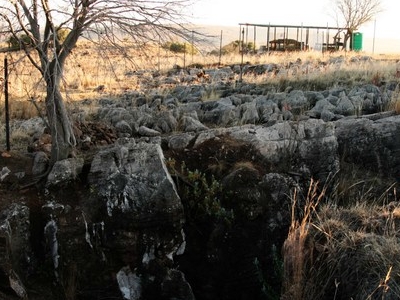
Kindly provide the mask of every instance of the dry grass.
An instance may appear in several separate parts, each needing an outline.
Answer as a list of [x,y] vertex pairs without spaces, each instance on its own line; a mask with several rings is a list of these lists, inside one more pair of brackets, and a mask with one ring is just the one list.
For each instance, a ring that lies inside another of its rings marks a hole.
[[[222,56],[219,62],[219,57],[200,53],[195,55],[174,54],[156,46],[149,46],[145,49],[121,45],[122,53],[113,48],[80,42],[67,61],[64,73],[64,80],[61,87],[66,100],[72,110],[77,101],[88,99],[96,99],[101,97],[114,98],[131,91],[138,91],[149,93],[155,90],[159,93],[166,94],[172,86],[167,84],[162,85],[158,79],[152,76],[155,70],[164,75],[176,65],[182,66],[197,65],[206,68],[210,66],[240,64],[241,62],[253,64],[278,64],[281,68],[279,73],[271,72],[261,76],[245,75],[242,79],[246,82],[274,86],[276,90],[284,90],[287,86],[307,90],[321,90],[344,83],[350,85],[359,82],[369,82],[374,83],[391,80],[398,80],[400,73],[400,66],[394,63],[396,56],[376,56],[373,61],[364,60],[354,63],[358,58],[360,54],[343,52],[332,53],[310,52],[276,53],[269,55],[247,55],[231,54]],[[13,52],[8,54],[0,53],[0,62],[7,55],[9,66],[9,92],[10,114],[12,120],[36,117],[44,113],[45,86],[38,72],[24,56],[22,52]],[[396,91],[388,108],[400,113],[400,93]],[[210,87],[203,96],[202,101],[219,99],[221,95]],[[3,122],[5,113],[4,108],[4,94],[0,93],[0,118]],[[84,106],[89,116],[97,111],[95,106]],[[232,81],[237,81],[240,75],[236,74]],[[339,59],[343,63],[329,63]],[[33,106],[32,98],[36,101],[37,107]],[[4,72],[3,66],[0,66],[0,73]],[[189,82],[181,84],[192,84]]]
[[400,245],[398,241],[400,234],[400,210],[398,201],[381,206],[368,204],[366,200],[352,205],[347,208],[340,207],[331,203],[321,204],[319,210],[315,209],[325,191],[323,191],[307,198],[304,211],[299,218],[293,218],[291,228],[283,249],[285,258],[284,291],[282,299],[306,300],[311,299],[399,299],[400,295]]
[[[65,67],[63,89],[67,99],[71,101],[96,98],[105,93],[117,95],[129,90],[138,90],[149,87],[143,85],[143,80],[147,75],[144,71],[141,75],[140,81],[134,72],[140,70],[157,70],[162,73],[171,69],[175,65],[183,66],[194,65],[221,65],[241,64],[242,56],[238,54],[223,55],[220,62],[218,56],[214,56],[203,54],[190,55],[176,54],[169,52],[157,46],[149,46],[145,49],[138,49],[122,45],[119,50],[82,42],[74,50]],[[351,59],[355,60],[356,53],[337,52],[328,55],[320,52],[297,52],[293,53],[277,53],[270,55],[243,55],[243,63],[258,64],[277,64],[281,66],[289,66],[297,61],[302,61],[303,68],[291,68],[277,76],[271,74],[264,76],[249,76],[246,81],[258,82],[286,80],[293,80],[306,79],[310,81],[331,81],[333,77],[336,81],[353,79],[354,81],[361,80],[384,79],[393,78],[396,73],[396,66],[393,62],[394,56],[386,56],[383,61],[381,56],[377,56],[378,61],[371,62],[367,61],[355,64],[348,63]],[[30,63],[20,51],[0,55],[1,62],[6,54],[9,62],[10,78],[10,100],[14,102],[34,98],[40,100],[44,98],[45,87],[37,70],[33,69]],[[347,63],[343,64],[328,64],[324,66],[320,63],[330,61],[341,56]],[[210,95],[211,99],[216,95]],[[119,52],[123,48],[123,53]]]
[[311,221],[317,207],[324,195],[324,193],[317,194],[318,187],[318,183],[311,180],[304,209],[301,213],[300,222],[298,217],[296,208],[298,204],[297,194],[297,190],[294,191],[292,206],[292,220],[288,235],[283,247],[284,261],[284,277],[283,288],[285,292],[281,299],[295,299],[297,300],[304,299],[304,285],[306,281],[304,277],[305,268],[307,268],[306,263],[310,255],[307,243]]

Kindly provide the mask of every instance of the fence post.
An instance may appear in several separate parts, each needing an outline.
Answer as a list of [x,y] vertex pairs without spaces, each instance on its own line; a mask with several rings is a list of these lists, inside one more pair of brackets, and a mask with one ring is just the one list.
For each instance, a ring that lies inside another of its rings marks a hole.
[[4,60],[4,84],[5,104],[5,112],[6,132],[6,150],[10,152],[10,127],[9,106],[8,81],[8,64],[7,57],[5,57]]
[[[244,40],[244,27],[242,31],[242,36],[241,45],[242,45],[241,49],[242,49],[241,53],[241,57],[240,72],[239,82],[241,83],[243,78],[243,67],[244,57],[244,53],[245,49],[243,44]],[[247,45],[246,46],[247,48]]]
[[222,65],[221,64],[222,50],[222,42],[223,34],[223,30],[221,30],[220,39],[219,55],[219,59],[218,66]]

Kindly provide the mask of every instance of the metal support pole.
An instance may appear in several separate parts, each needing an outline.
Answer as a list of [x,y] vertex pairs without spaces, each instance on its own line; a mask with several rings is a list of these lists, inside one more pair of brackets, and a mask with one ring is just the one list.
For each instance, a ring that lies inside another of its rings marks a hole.
[[254,35],[253,48],[253,54],[255,54],[256,46],[256,26],[253,27],[254,31]]
[[306,50],[304,49],[303,36],[303,23],[301,23],[301,33],[300,34],[301,38],[300,36],[301,42],[301,51],[302,51]]
[[[239,82],[242,82],[243,76],[243,70],[244,54],[244,49],[242,45],[241,59],[240,72]],[[243,44],[244,36],[244,29],[243,27],[242,34],[242,38],[243,36],[242,42]]]
[[221,65],[222,51],[222,44],[223,34],[223,30],[221,30],[220,38],[220,42],[219,57],[219,61],[218,65],[220,66]]
[[307,28],[306,31],[306,38],[305,45],[307,48],[308,51],[309,47],[309,28]]
[[240,26],[239,31],[239,45],[238,50],[239,48],[239,54],[241,53],[242,49],[242,47],[241,49],[243,43],[242,38],[242,26]]
[[6,132],[6,150],[10,152],[10,127],[9,106],[9,102],[8,83],[8,62],[6,57],[4,60],[4,84],[5,104],[5,112]]

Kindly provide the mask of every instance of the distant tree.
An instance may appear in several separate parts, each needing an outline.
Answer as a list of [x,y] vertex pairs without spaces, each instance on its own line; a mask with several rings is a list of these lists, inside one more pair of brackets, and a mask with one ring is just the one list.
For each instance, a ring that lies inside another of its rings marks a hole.
[[163,45],[163,48],[175,53],[181,53],[196,54],[199,52],[198,51],[191,43],[181,42],[168,42]]
[[242,42],[238,40],[236,40],[222,47],[222,54],[229,54],[241,51],[244,51],[244,53],[247,53],[255,48],[255,46],[253,42],[243,43],[242,45]]
[[351,39],[353,33],[358,30],[360,26],[371,21],[381,10],[381,0],[331,0],[335,10],[336,16],[335,17],[339,27],[347,28],[347,32],[346,30],[343,43],[343,48],[346,49],[349,39]]
[[[52,137],[51,166],[57,161],[67,158],[71,153],[76,144],[73,128],[61,91],[61,85],[65,63],[72,50],[85,33],[86,38],[114,45],[118,49],[123,50],[119,38],[126,35],[136,46],[140,43],[151,41],[158,42],[176,37],[188,40],[193,37],[193,31],[189,31],[181,24],[188,24],[184,19],[184,8],[189,4],[189,0],[59,0],[55,1],[45,0],[2,0],[0,4],[0,24],[3,32],[8,32],[11,36],[11,42],[21,46],[32,65],[39,71],[46,85],[46,95],[45,99],[46,111]],[[26,40],[30,41],[28,46]]]

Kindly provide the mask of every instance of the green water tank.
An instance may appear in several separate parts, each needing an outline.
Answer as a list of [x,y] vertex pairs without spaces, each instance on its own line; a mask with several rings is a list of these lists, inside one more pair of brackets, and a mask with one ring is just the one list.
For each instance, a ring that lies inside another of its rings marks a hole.
[[353,41],[352,46],[353,44],[352,50],[357,51],[362,51],[362,47],[363,37],[362,33],[358,32],[354,32],[352,37]]

